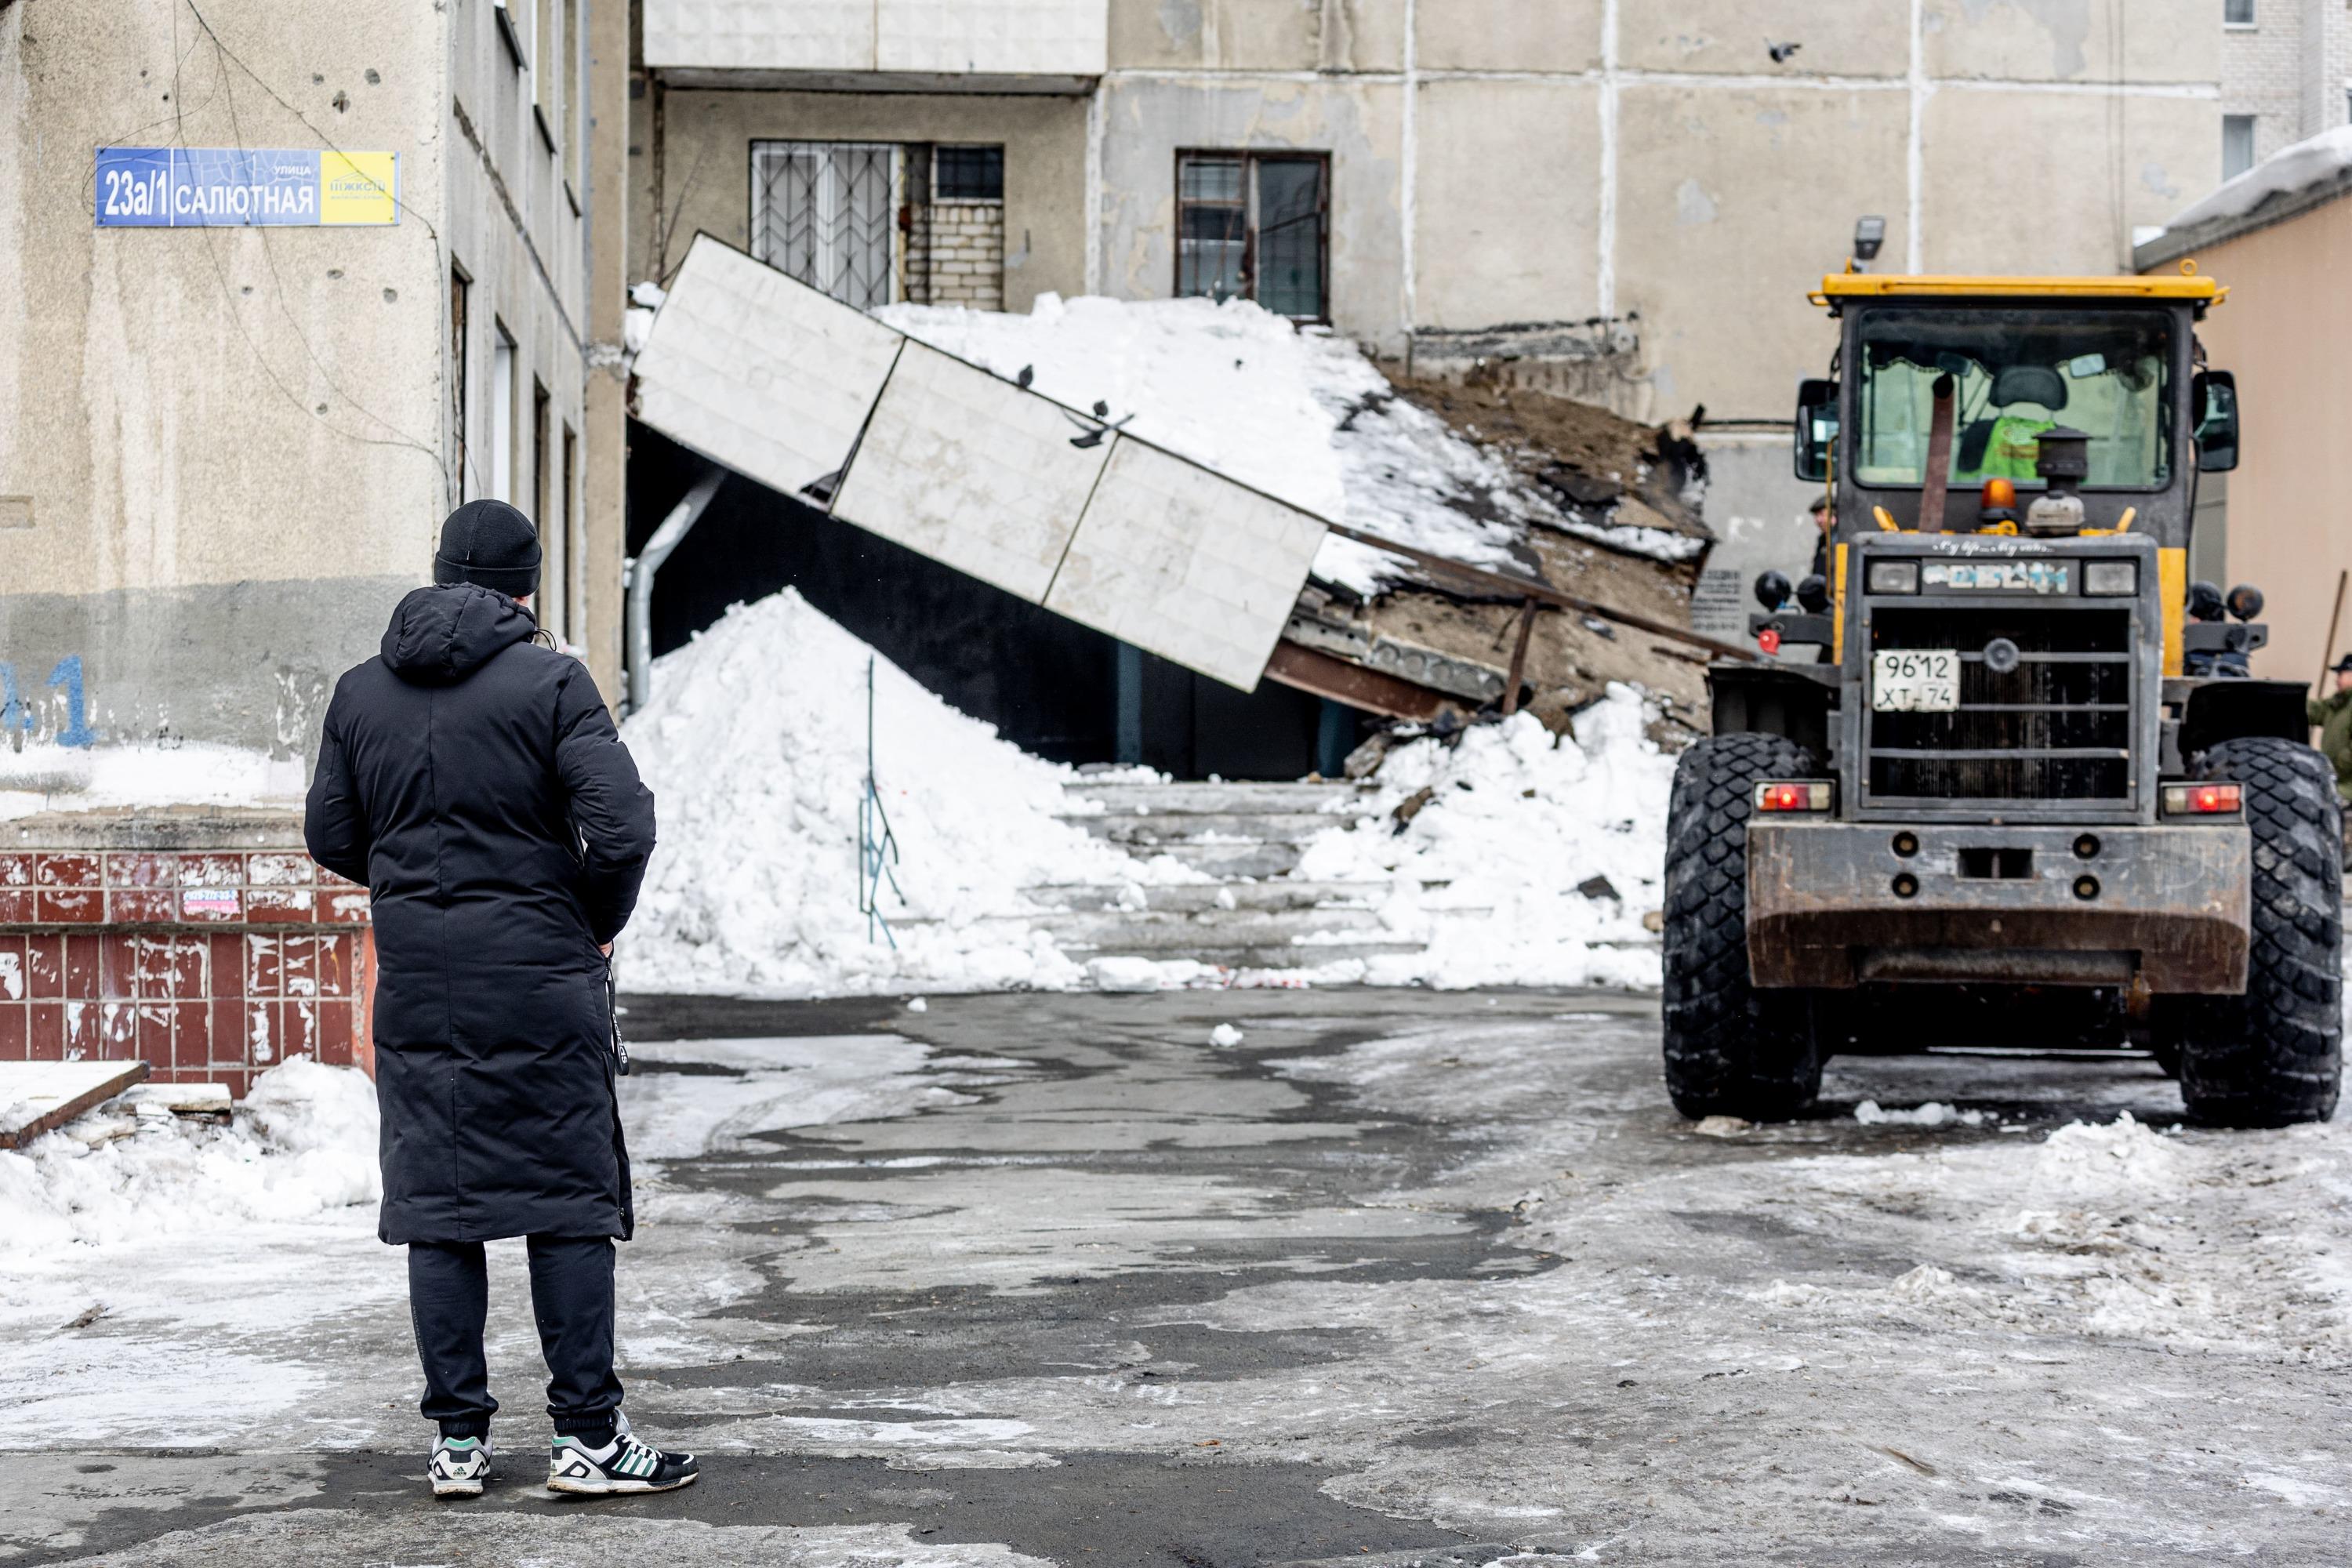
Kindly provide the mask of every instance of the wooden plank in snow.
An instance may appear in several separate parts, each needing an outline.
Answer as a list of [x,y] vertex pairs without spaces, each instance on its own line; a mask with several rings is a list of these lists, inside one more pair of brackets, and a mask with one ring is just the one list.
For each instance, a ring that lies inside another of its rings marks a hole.
[[151,1069],[145,1061],[0,1063],[0,1149],[13,1149],[58,1126],[145,1079]]

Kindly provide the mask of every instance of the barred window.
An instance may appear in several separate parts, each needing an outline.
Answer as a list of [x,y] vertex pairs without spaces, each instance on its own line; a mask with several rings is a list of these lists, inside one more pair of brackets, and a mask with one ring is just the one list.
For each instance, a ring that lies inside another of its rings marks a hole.
[[754,258],[861,310],[893,302],[898,298],[898,207],[903,154],[898,144],[757,141],[752,147],[752,253]]

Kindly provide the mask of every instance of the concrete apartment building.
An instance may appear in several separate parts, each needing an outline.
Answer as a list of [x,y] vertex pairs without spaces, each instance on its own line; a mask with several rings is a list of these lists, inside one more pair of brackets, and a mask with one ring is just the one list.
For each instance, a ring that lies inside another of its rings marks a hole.
[[429,575],[438,521],[460,499],[502,495],[540,518],[547,554],[542,623],[584,651],[607,692],[617,690],[624,448],[617,343],[623,297],[621,141],[628,29],[620,0],[473,0],[349,8],[225,0],[20,0],[0,7],[0,1055],[142,1055],[163,1072],[231,1082],[295,1050],[345,1054],[364,1039],[365,894],[312,879],[298,817],[322,710],[338,672],[373,652],[394,602]]
[[666,278],[700,230],[860,305],[975,298],[969,250],[944,267],[933,237],[952,226],[980,249],[977,294],[1019,312],[1046,291],[1133,299],[1239,294],[1424,372],[1509,356],[1517,377],[1649,422],[1706,410],[1710,521],[1723,538],[1696,609],[1705,629],[1736,634],[1753,573],[1806,556],[1805,491],[1789,476],[1785,428],[1795,379],[1824,368],[1832,339],[1806,289],[1846,258],[1857,217],[1887,220],[1881,268],[1913,271],[2107,272],[2129,270],[2133,236],[2213,186],[2221,172],[2221,0],[2042,5],[2012,0],[1000,0],[989,5],[878,0],[643,0],[631,127],[632,279]]
[[2352,121],[2352,8],[2336,0],[2221,0],[2223,30],[2220,47],[2221,178],[2232,178],[2287,145]]

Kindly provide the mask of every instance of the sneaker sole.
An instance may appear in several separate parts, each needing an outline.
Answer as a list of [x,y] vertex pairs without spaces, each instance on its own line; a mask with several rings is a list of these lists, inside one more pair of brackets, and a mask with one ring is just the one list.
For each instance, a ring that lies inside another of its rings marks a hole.
[[434,1496],[438,1497],[476,1497],[481,1495],[484,1489],[482,1481],[478,1480],[466,1481],[436,1481],[432,1483]]
[[695,1483],[699,1479],[697,1471],[675,1481],[658,1483],[639,1479],[620,1479],[593,1482],[572,1479],[551,1479],[546,1483],[549,1490],[582,1496],[604,1496],[643,1494],[678,1489]]

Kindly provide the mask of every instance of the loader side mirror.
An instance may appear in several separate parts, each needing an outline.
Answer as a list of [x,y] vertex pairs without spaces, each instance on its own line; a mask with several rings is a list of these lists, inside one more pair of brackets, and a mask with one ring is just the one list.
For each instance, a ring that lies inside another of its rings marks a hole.
[[1839,384],[1835,380],[1809,378],[1800,382],[1793,447],[1795,477],[1802,480],[1819,482],[1828,479],[1832,448],[1837,437]]
[[2192,404],[2198,419],[2195,432],[2199,468],[2207,472],[2226,472],[2237,467],[2240,437],[2238,405],[2233,374],[2228,371],[2210,370],[2198,373],[2192,381]]

